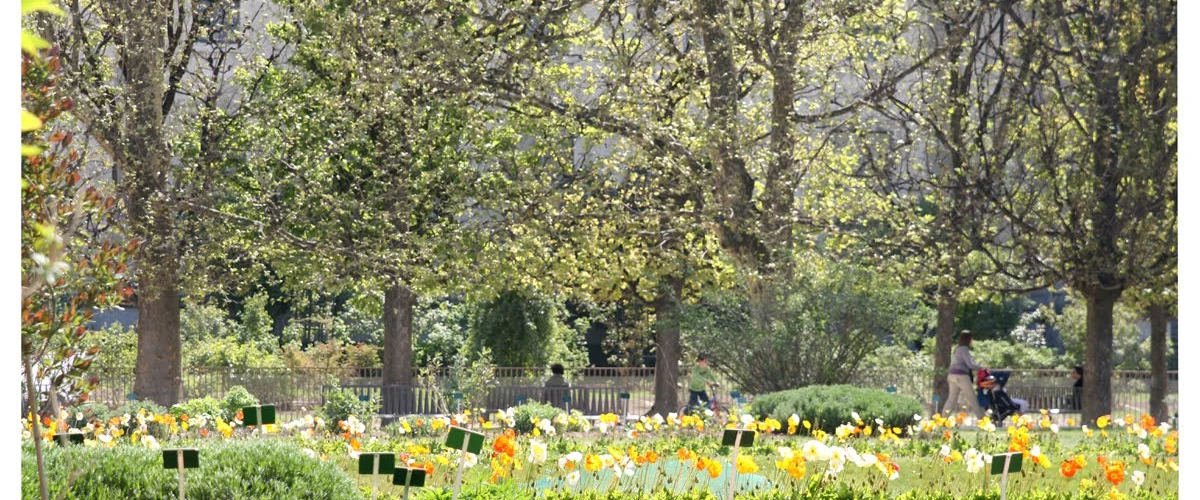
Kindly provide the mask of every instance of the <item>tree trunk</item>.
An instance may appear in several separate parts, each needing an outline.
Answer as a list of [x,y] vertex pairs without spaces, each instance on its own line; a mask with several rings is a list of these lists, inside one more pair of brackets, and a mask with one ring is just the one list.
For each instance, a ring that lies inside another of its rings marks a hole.
[[1169,416],[1165,400],[1167,388],[1167,307],[1160,303],[1152,303],[1149,308],[1149,313],[1151,329],[1151,355],[1150,414],[1158,421],[1165,421]]
[[1120,295],[1120,291],[1094,290],[1087,296],[1086,344],[1082,409],[1083,423],[1094,422],[1098,417],[1111,414],[1112,404],[1111,384],[1113,363],[1113,308]]
[[406,286],[397,284],[390,287],[385,291],[383,313],[384,339],[383,366],[383,386],[400,386],[402,387],[383,391],[383,409],[385,414],[407,414],[413,411],[413,352],[413,332],[412,327],[416,295]]
[[137,366],[134,391],[140,399],[148,399],[166,407],[177,403],[181,397],[181,351],[179,325],[179,253],[175,233],[177,213],[173,186],[169,176],[171,154],[168,147],[164,122],[164,69],[167,65],[164,44],[167,33],[165,20],[169,16],[166,2],[130,2],[123,16],[127,25],[118,41],[126,90],[125,103],[129,105],[128,116],[119,122],[106,142],[111,145],[116,163],[125,173],[125,202],[133,235],[142,241],[136,256],[139,305]]
[[138,337],[134,392],[139,400],[150,400],[167,407],[179,402],[182,396],[181,373],[181,348],[179,295],[177,289],[177,278],[173,270],[161,269],[157,275],[143,274],[143,278],[150,280],[150,286],[140,289],[138,296],[139,314],[137,327]]
[[27,353],[22,353],[26,382],[27,396],[29,405],[28,409],[32,423],[32,438],[34,442],[40,499],[49,500],[47,480],[45,472],[44,457],[42,446],[42,434],[40,424],[40,411],[38,407],[38,394],[32,373],[32,367]]
[[666,415],[679,409],[680,402],[678,388],[681,353],[681,336],[678,321],[672,316],[678,305],[678,299],[682,286],[682,280],[673,277],[667,279],[671,290],[661,292],[653,305],[656,319],[655,354],[654,405],[648,414]]
[[949,394],[949,389],[947,376],[953,348],[956,310],[957,310],[957,296],[953,291],[944,290],[939,293],[937,305],[937,318],[935,342],[935,367],[933,377],[934,394],[938,400],[933,410],[940,412]]

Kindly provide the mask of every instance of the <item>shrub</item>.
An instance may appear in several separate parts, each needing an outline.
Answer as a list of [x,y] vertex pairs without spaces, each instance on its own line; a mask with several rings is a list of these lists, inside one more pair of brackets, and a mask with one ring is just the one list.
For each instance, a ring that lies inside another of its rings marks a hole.
[[[255,500],[300,499],[361,499],[353,481],[332,462],[322,462],[308,456],[294,444],[279,440],[256,440],[252,441],[229,441],[216,444],[201,444],[200,468],[187,470],[187,498],[196,500],[239,499]],[[45,450],[50,497],[66,500],[157,500],[177,497],[178,481],[174,471],[162,469],[161,452],[141,447],[121,446],[113,449],[72,446],[68,447],[51,447]],[[22,498],[37,498],[38,492],[36,467],[32,444],[25,442],[22,451]]]
[[259,404],[259,400],[242,386],[235,385],[228,390],[223,401],[225,413],[231,418],[240,410],[244,407]]
[[113,323],[101,330],[89,330],[86,335],[89,345],[95,345],[100,347],[94,366],[103,369],[133,368],[136,364],[137,346],[137,333],[134,327],[126,327],[119,323]]
[[180,310],[180,334],[185,344],[195,345],[207,339],[221,339],[229,337],[239,338],[240,328],[228,315],[225,310],[210,304],[189,304]]
[[880,389],[867,389],[846,385],[814,386],[760,395],[752,402],[752,411],[757,415],[768,415],[783,422],[794,413],[812,422],[813,426],[832,433],[839,425],[851,421],[851,412],[857,412],[865,422],[873,423],[874,419],[881,418],[887,427],[905,427],[913,422],[913,415],[922,413],[921,405],[911,397],[887,393]]
[[468,328],[468,314],[470,310],[468,305],[451,301],[437,302],[423,297],[418,305],[414,315],[414,361],[417,366],[428,366],[435,358],[441,361],[451,360],[462,349]]
[[1002,340],[980,340],[974,342],[971,348],[974,360],[978,363],[991,369],[1006,368],[1051,369],[1063,369],[1070,366],[1065,358],[1056,355],[1053,349]]
[[576,348],[581,333],[565,324],[560,320],[565,314],[561,305],[548,297],[532,292],[510,290],[502,293],[492,301],[478,305],[471,318],[467,347],[471,358],[485,349],[490,349],[496,366],[544,366],[554,362],[576,364],[581,360]]
[[[90,401],[74,406],[68,410],[69,417],[68,421],[68,425],[72,427],[81,428],[85,426],[90,422],[97,421],[107,422],[113,416],[114,412],[106,404]],[[83,418],[75,418],[80,415]]]
[[267,310],[270,298],[266,292],[260,292],[245,299],[240,317],[239,340],[243,343],[254,345],[257,349],[271,353],[277,352],[279,347],[279,340],[273,335],[273,321]]
[[226,411],[226,405],[224,401],[211,397],[206,397],[188,400],[184,403],[173,405],[170,410],[171,414],[177,417],[185,414],[190,417],[194,417],[202,415],[227,420],[231,417]]
[[260,368],[283,367],[284,363],[280,357],[270,352],[265,351],[253,344],[242,343],[236,336],[220,338],[209,338],[187,344],[184,351],[184,363],[187,367],[198,368],[218,368],[233,367]]
[[[360,344],[345,344],[335,340],[335,342],[314,344],[306,350],[301,350],[297,344],[290,344],[283,350],[283,356],[288,366],[305,368],[312,367],[335,368],[340,367],[363,368],[382,367],[381,347],[372,345]],[[345,378],[363,376],[352,370],[346,370]]]
[[515,423],[515,431],[523,433],[529,433],[534,429],[533,418],[536,417],[541,420],[552,420],[564,412],[560,409],[548,404],[528,401],[514,408],[513,415]]
[[338,423],[347,419],[352,415],[364,422],[370,422],[381,407],[378,398],[373,397],[363,402],[352,390],[340,389],[328,392],[325,397],[325,403],[318,410],[325,420],[330,431],[335,433],[339,432]]
[[[1142,331],[1137,325],[1139,315],[1136,309],[1122,302],[1118,302],[1113,309],[1113,369],[1136,370],[1144,370],[1149,368],[1149,340],[1142,337]],[[1080,297],[1072,296],[1060,315],[1047,315],[1049,320],[1060,332],[1068,361],[1064,364],[1071,366],[1081,364],[1084,358],[1086,343],[1086,330],[1087,308],[1086,301]]]
[[774,283],[767,283],[758,299],[752,301],[747,286],[733,292],[712,292],[705,295],[699,305],[681,305],[681,329],[689,334],[687,347],[709,354],[713,366],[744,391],[757,394],[806,386],[847,383],[858,371],[863,360],[882,343],[902,344],[921,329],[922,323],[929,319],[928,309],[921,305],[916,294],[895,279],[865,268],[812,257],[798,260],[791,274]]
[[166,408],[149,400],[135,400],[133,401],[128,401],[117,407],[113,414],[119,416],[127,413],[132,416],[136,416],[140,410],[144,409],[147,415],[161,414],[166,412]]

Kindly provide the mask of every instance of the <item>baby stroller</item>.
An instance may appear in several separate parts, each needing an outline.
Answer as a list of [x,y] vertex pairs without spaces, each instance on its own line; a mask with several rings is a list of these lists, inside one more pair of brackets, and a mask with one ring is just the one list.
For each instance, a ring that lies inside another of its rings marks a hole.
[[1005,421],[1009,416],[1022,412],[1023,408],[1019,402],[1009,397],[1004,388],[1011,374],[1010,372],[990,372],[986,370],[980,370],[977,379],[977,396],[979,404],[986,409],[990,409],[993,415],[993,420],[998,423]]

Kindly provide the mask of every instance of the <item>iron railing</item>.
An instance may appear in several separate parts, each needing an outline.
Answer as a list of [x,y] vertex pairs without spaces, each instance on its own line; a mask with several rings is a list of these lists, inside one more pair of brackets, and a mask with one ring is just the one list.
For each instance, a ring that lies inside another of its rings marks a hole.
[[[183,399],[190,399],[208,396],[222,398],[234,386],[242,386],[262,401],[277,404],[281,411],[310,410],[322,404],[328,390],[339,387],[352,388],[379,396],[378,388],[383,386],[382,368],[332,367],[278,368],[228,368],[186,369],[182,375]],[[653,407],[655,369],[650,367],[576,368],[567,370],[567,378],[572,386],[593,388],[606,393],[629,392],[628,412],[632,415],[643,415]],[[914,397],[928,409],[932,407],[934,373],[927,370],[863,370],[846,382],[863,387],[874,387]],[[1113,411],[1147,412],[1149,407],[1150,371],[1115,371],[1113,377]],[[1024,392],[1045,393],[1054,387],[1069,391],[1073,381],[1066,370],[1005,369],[1012,373],[1007,387],[1011,395],[1018,397]],[[91,400],[115,406],[133,397],[133,368],[95,369],[100,384],[91,394]],[[497,367],[488,381],[489,392],[495,387],[524,388],[540,387],[550,371],[542,367]],[[450,366],[428,371],[423,378],[419,370],[414,370],[413,389],[419,392],[433,390],[441,392],[443,397],[463,386],[468,375],[457,372]],[[1178,372],[1168,372],[1167,402],[1169,411],[1174,414],[1178,407]],[[726,408],[737,404],[730,392],[737,388],[723,381],[716,397]],[[680,377],[678,406],[683,406],[687,399],[686,378]]]

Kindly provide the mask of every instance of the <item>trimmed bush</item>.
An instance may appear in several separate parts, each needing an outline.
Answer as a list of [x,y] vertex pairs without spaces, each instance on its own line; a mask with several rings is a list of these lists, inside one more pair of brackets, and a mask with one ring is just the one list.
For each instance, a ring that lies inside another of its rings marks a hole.
[[226,415],[232,418],[240,410],[247,406],[259,404],[258,398],[253,395],[243,387],[239,385],[235,385],[229,389],[224,398],[224,408]]
[[326,394],[325,404],[320,407],[318,411],[326,421],[327,428],[332,432],[337,433],[341,432],[338,426],[339,421],[347,420],[351,414],[359,420],[366,423],[370,423],[380,408],[380,403],[378,399],[373,397],[366,401],[362,401],[352,390],[340,389]]
[[175,405],[170,409],[171,414],[177,417],[185,414],[190,417],[194,417],[204,415],[215,418],[220,418],[224,420],[229,420],[229,414],[226,413],[226,402],[212,397],[205,397],[188,400],[184,403]]
[[534,429],[533,416],[541,420],[551,420],[565,412],[560,409],[548,404],[528,401],[514,408],[513,413],[515,424],[515,431],[522,433],[529,433]]
[[913,398],[896,394],[889,394],[879,389],[866,389],[848,385],[812,386],[756,396],[752,404],[752,412],[757,415],[768,415],[783,422],[793,414],[810,421],[815,427],[831,433],[840,425],[852,421],[851,413],[856,411],[867,424],[874,426],[875,418],[881,418],[887,427],[905,427],[913,422],[913,415],[922,413],[921,405]]
[[[200,444],[200,468],[187,470],[187,498],[197,500],[360,499],[355,483],[334,464],[311,458],[294,444],[276,440],[230,441],[215,444]],[[51,498],[67,500],[159,500],[177,497],[178,479],[174,471],[162,469],[161,451],[132,446],[112,448],[71,446],[46,448],[47,467]],[[37,498],[38,490],[34,451],[31,443],[26,442],[22,449],[22,498]]]

